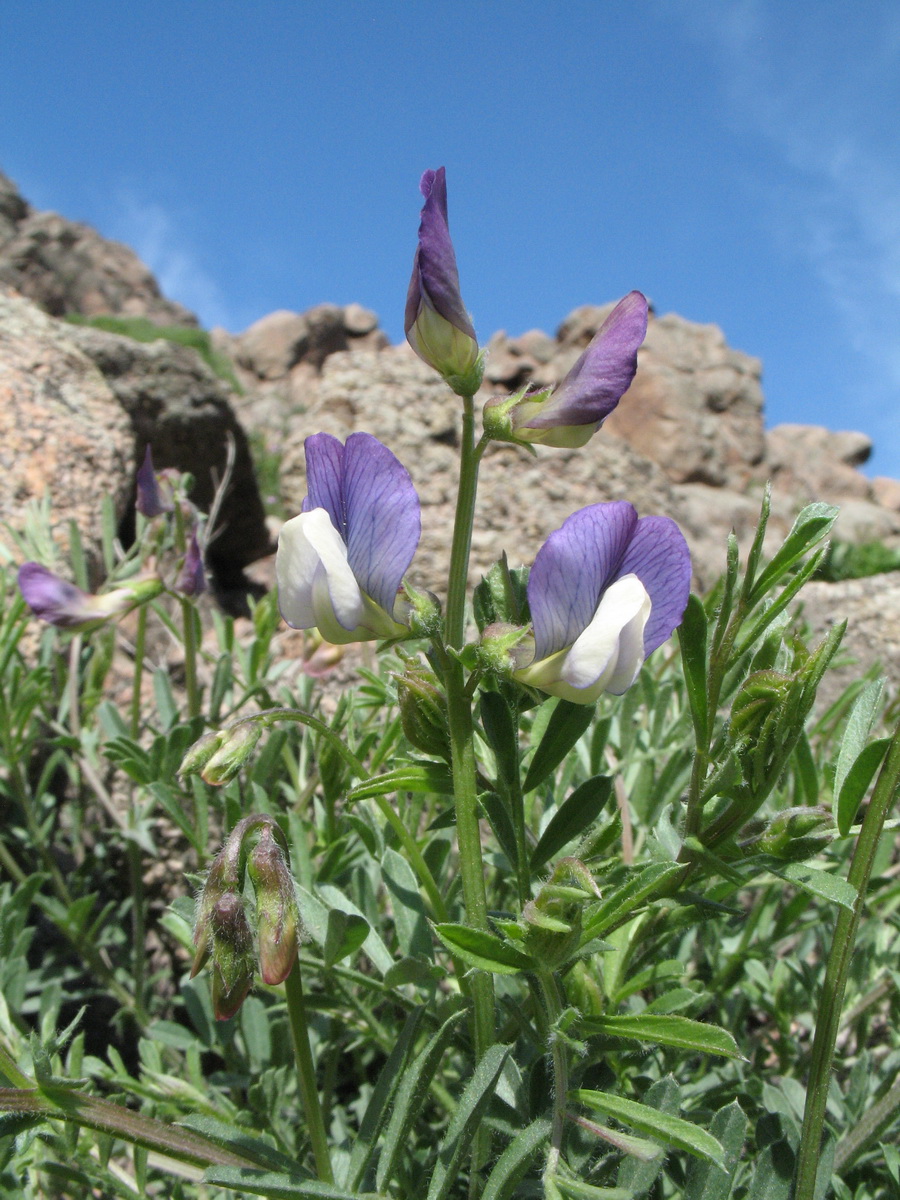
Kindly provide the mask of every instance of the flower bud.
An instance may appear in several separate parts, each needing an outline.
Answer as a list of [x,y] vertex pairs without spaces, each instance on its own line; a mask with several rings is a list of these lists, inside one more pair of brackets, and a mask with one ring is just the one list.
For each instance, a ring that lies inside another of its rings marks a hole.
[[242,719],[237,725],[219,732],[222,739],[219,749],[212,754],[201,771],[201,777],[206,783],[216,786],[224,785],[233,779],[250,756],[262,734],[262,726],[254,719]]
[[524,943],[527,952],[551,970],[564,965],[577,950],[581,939],[582,925],[581,915],[585,904],[600,897],[599,889],[585,864],[574,858],[564,858],[559,861],[548,883],[543,886],[534,900],[528,902],[523,909],[522,918],[526,932]]
[[252,985],[255,963],[253,951],[253,940],[241,897],[234,890],[223,894],[213,907],[209,919],[213,1009],[216,1020],[227,1020],[234,1016],[240,1008]]
[[85,632],[103,625],[106,621],[120,617],[162,593],[164,586],[161,580],[155,576],[135,579],[109,592],[101,594],[87,593],[41,565],[33,562],[27,562],[20,567],[18,574],[19,587],[24,599],[36,616],[50,624],[74,632]]
[[247,863],[247,871],[256,894],[260,968],[263,979],[267,984],[274,985],[283,982],[290,973],[297,956],[299,944],[300,919],[293,879],[284,852],[277,842],[270,825],[264,825],[257,844],[250,854]]
[[202,554],[195,529],[193,530],[187,552],[180,573],[174,586],[174,590],[186,596],[198,596],[207,590],[207,583]]
[[833,839],[833,817],[825,806],[802,806],[788,809],[774,816],[756,842],[756,848],[763,852],[785,860],[797,862],[810,858],[823,850]]
[[136,510],[145,517],[151,519],[163,513],[173,511],[172,492],[171,485],[168,479],[165,480],[165,497],[160,486],[160,478],[154,470],[150,445],[148,444],[143,462],[137,473],[136,482],[137,487],[136,498]]
[[405,736],[416,748],[449,761],[451,756],[446,697],[440,687],[436,675],[425,666],[409,663],[403,675],[394,675],[397,685],[401,722]]
[[213,757],[222,746],[227,734],[220,730],[210,730],[205,733],[187,750],[178,773],[183,778],[200,772]]

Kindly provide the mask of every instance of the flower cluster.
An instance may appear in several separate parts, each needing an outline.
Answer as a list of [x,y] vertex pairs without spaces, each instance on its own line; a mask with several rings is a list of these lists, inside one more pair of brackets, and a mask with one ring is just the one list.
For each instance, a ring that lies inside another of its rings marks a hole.
[[[688,598],[691,570],[688,546],[673,520],[663,517],[639,518],[630,503],[593,504],[572,515],[536,554],[528,587],[532,626],[509,643],[513,648],[510,672],[521,683],[577,703],[592,704],[603,692],[622,693],[633,683],[645,658],[669,636],[681,620]],[[410,635],[410,604],[402,583],[420,538],[420,506],[410,475],[389,450],[369,434],[355,433],[344,444],[322,433],[306,439],[308,493],[300,515],[283,526],[276,562],[280,609],[287,623],[299,629],[315,628],[332,643],[399,638]],[[557,388],[488,401],[484,414],[485,438],[567,447],[584,445],[618,403],[635,375],[638,349],[647,333],[648,305],[642,293],[633,291],[617,304],[582,355]],[[483,355],[461,297],[455,252],[449,235],[444,168],[424,173],[420,186],[425,198],[406,309],[406,333],[412,349],[460,392],[471,396],[481,384]]]

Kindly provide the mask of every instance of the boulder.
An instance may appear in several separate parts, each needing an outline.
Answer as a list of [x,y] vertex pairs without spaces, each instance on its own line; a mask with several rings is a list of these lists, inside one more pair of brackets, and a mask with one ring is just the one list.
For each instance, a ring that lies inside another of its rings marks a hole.
[[235,465],[220,515],[221,534],[209,546],[209,561],[223,595],[237,603],[230,593],[243,587],[242,567],[272,550],[246,438],[229,405],[228,392],[195,351],[163,340],[145,344],[125,337],[53,320],[24,298],[0,288],[0,500],[0,517],[20,531],[25,525],[28,501],[49,496],[55,530],[64,542],[70,518],[78,525],[90,559],[98,564],[101,499],[109,493],[125,538],[133,518],[135,475],[147,444],[152,446],[156,468],[172,467],[191,472],[196,480],[192,498],[206,510],[225,468],[229,439],[235,444]]
[[144,317],[160,325],[197,326],[197,319],[184,306],[164,298],[152,273],[131,249],[120,243],[102,237],[88,225],[68,220],[52,212],[34,212],[7,177],[0,173],[0,281],[27,297],[49,314],[57,317],[72,313],[88,316],[107,314]]

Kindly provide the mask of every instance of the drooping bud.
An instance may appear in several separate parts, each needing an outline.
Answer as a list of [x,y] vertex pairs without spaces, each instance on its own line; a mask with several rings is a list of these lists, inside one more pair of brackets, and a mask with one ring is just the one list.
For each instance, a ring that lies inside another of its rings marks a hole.
[[293,880],[284,852],[277,842],[271,824],[263,826],[258,843],[251,852],[247,862],[247,871],[256,895],[259,949],[259,966],[264,981],[271,986],[283,982],[290,973],[297,956],[299,946],[300,918]]
[[205,733],[187,750],[178,773],[183,778],[199,773],[213,757],[222,746],[226,736],[222,730],[210,730]]
[[426,753],[441,757],[450,762],[451,753],[446,698],[440,687],[437,676],[428,668],[420,664],[409,663],[402,675],[394,675],[397,686],[401,721],[404,733],[412,745]]
[[821,852],[833,839],[834,824],[832,814],[823,806],[802,806],[787,809],[772,818],[756,843],[756,848],[763,852],[789,861],[798,862],[812,857]]
[[209,945],[212,973],[212,1003],[216,1020],[228,1020],[236,1014],[252,986],[255,963],[252,934],[246,916],[242,899],[235,891],[227,891],[213,906],[209,919],[210,941]]

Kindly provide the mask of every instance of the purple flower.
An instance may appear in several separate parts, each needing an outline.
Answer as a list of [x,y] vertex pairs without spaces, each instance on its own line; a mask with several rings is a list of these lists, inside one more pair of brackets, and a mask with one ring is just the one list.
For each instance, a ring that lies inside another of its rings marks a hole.
[[441,374],[453,390],[466,395],[473,395],[480,385],[483,367],[474,328],[462,302],[455,252],[449,235],[445,170],[442,166],[436,171],[425,171],[420,182],[420,189],[425,198],[405,312],[405,332],[410,345],[416,354]]
[[191,538],[181,571],[175,584],[175,591],[187,596],[198,596],[207,590],[207,584],[202,555],[195,528],[191,534]]
[[143,462],[137,473],[136,481],[137,485],[136,506],[138,512],[148,519],[153,518],[165,512],[173,512],[173,504],[163,499],[158,478],[154,470],[150,445],[148,444]]
[[330,434],[317,434],[305,440],[308,492],[301,514],[286,523],[279,538],[276,566],[280,610],[287,624],[300,629],[316,627],[324,638],[336,644],[405,636],[409,629],[397,615],[398,590],[415,552],[420,533],[419,501],[409,474],[390,450],[369,434],[355,432],[344,445]]
[[127,585],[101,595],[89,594],[37,563],[27,562],[19,568],[18,582],[23,598],[36,616],[52,625],[72,631],[84,631],[97,627],[109,619],[120,617],[138,605],[159,595],[163,589],[162,581],[155,577],[132,581]]
[[646,335],[648,312],[647,301],[640,291],[632,291],[617,304],[579,359],[555,389],[490,401],[485,410],[485,427],[498,440],[516,440],[568,448],[583,447],[613,410],[633,380],[637,366],[637,352]]
[[538,553],[529,576],[528,593],[534,632],[534,652],[532,662],[514,673],[519,681],[575,703],[592,703],[604,692],[622,694],[634,681],[646,657],[669,637],[681,620],[688,600],[691,574],[690,553],[677,524],[667,517],[652,516],[639,519],[633,506],[625,501],[591,505],[570,516],[559,530],[552,533]]

